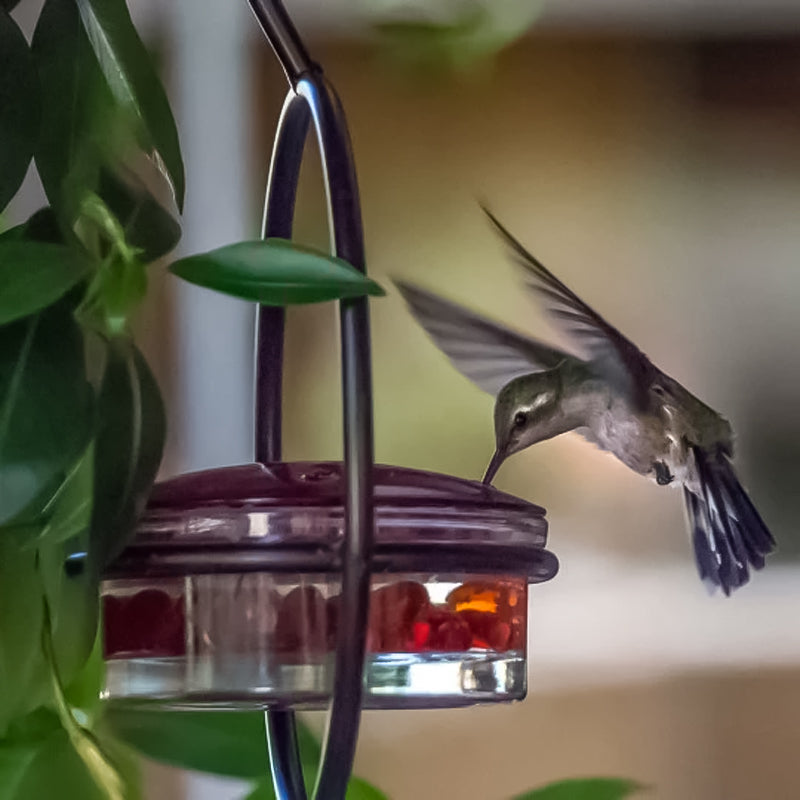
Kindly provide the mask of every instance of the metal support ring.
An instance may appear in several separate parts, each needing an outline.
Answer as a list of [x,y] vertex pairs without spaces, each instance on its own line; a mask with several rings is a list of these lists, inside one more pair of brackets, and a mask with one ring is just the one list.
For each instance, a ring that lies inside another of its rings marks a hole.
[[[371,374],[368,309],[366,297],[340,301],[344,443],[344,457],[347,489],[345,499],[345,534],[342,554],[341,616],[337,633],[333,692],[326,736],[314,797],[323,800],[344,798],[354,756],[361,709],[373,533],[373,450]],[[263,235],[290,238],[298,175],[309,117],[313,120],[319,147],[328,204],[329,225],[334,253],[365,273],[362,224],[354,164],[344,113],[337,95],[307,53],[280,0],[248,0],[292,85],[278,125],[265,204]],[[281,397],[284,310],[260,307],[258,321],[256,399],[256,459],[263,462],[280,459]],[[279,800],[303,800],[305,796],[292,711],[269,710],[266,716],[274,786]]]

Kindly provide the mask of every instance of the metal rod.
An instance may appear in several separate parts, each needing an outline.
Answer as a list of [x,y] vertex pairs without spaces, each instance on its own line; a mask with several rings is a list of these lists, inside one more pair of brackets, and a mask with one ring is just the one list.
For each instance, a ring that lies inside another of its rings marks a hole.
[[[348,481],[345,501],[345,536],[341,553],[342,581],[338,623],[333,693],[321,764],[314,793],[317,800],[337,800],[344,797],[352,767],[360,722],[373,538],[373,434],[369,318],[366,298],[340,301],[340,311],[345,472]],[[328,203],[329,223],[334,252],[362,272],[366,271],[359,197],[353,157],[343,109],[331,85],[318,73],[298,81],[297,91],[309,104],[318,140]]]
[[[266,192],[262,228],[262,238],[276,237],[291,238],[297,185],[310,116],[306,102],[291,90],[285,101],[277,127]],[[282,374],[285,309],[276,307],[258,306],[257,317],[255,423],[255,458],[261,463],[281,460]],[[265,722],[273,784],[277,800],[305,800],[306,795],[297,740],[295,717],[292,710],[266,709]]]
[[295,716],[292,710],[270,708],[265,711],[265,723],[273,786],[277,800],[306,800],[307,796],[304,784],[298,742]]
[[[279,119],[273,151],[266,193],[262,226],[262,237],[291,238],[298,177],[310,116],[306,102],[292,91],[287,97]],[[285,309],[280,307],[259,306],[257,313],[255,435],[255,459],[262,464],[281,460],[282,380],[283,348]]]
[[292,87],[296,86],[298,80],[304,73],[318,69],[317,65],[312,61],[294,25],[280,0],[248,0],[250,6],[275,53]]
[[[344,543],[341,551],[342,580],[332,700],[321,764],[314,793],[317,800],[337,800],[344,798],[352,766],[360,721],[373,535],[373,445],[371,373],[367,298],[341,301],[342,378],[345,470],[347,482]],[[354,163],[344,113],[338,97],[309,57],[280,0],[248,0],[298,97],[308,104],[318,140],[328,203],[329,225],[334,253],[364,272],[365,268],[362,225]],[[256,440],[259,455],[280,454],[280,390],[282,351],[283,317],[261,308],[259,322],[258,397],[271,402],[272,410],[259,403],[256,414],[265,416]],[[295,118],[293,98],[284,107],[275,150],[295,154],[286,164],[296,164],[294,171],[279,175],[276,166],[284,161],[277,156],[273,158],[266,225],[273,236],[291,227],[297,179],[305,131],[295,130],[295,144],[281,144]],[[302,800],[305,796],[299,771],[294,718],[267,712],[270,752],[274,751],[273,780],[278,796]],[[272,227],[273,207],[276,214],[283,214],[283,226]],[[289,203],[280,204],[281,194]]]

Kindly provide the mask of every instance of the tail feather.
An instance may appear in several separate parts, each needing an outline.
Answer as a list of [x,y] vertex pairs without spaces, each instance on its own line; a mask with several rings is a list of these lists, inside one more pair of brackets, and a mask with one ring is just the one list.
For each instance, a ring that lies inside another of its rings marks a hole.
[[733,523],[738,530],[744,544],[745,549],[747,553],[748,561],[755,569],[759,570],[763,568],[766,562],[765,555],[754,548],[750,539],[746,536],[742,527],[737,520]]
[[720,585],[719,570],[719,562],[715,555],[716,551],[712,533],[709,526],[707,517],[699,497],[687,489],[684,489],[684,497],[691,528],[691,535],[697,567],[701,580],[712,593]]
[[775,540],[745,491],[738,481],[730,464],[726,459],[721,459],[719,470],[722,485],[730,504],[735,511],[735,515],[746,534],[746,540],[754,550],[762,555],[767,555],[775,550]]
[[684,490],[687,510],[691,526],[696,562],[701,579],[712,589],[718,587],[727,595],[748,582],[751,569],[763,569],[766,556],[774,550],[774,539],[739,482],[727,457],[722,452],[712,455],[694,447],[694,457],[700,491]]

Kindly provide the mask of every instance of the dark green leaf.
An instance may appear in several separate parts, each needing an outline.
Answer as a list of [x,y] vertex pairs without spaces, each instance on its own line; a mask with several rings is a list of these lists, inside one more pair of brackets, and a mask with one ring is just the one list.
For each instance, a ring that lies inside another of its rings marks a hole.
[[[65,569],[65,560],[82,542],[61,543],[36,549],[18,547],[12,537],[0,537],[0,687],[0,737],[6,736],[8,726],[17,718],[53,700],[50,670],[42,649],[43,609],[43,590],[47,593],[54,616],[53,642],[59,673],[65,681],[72,682],[86,663],[96,637],[97,619],[97,577],[95,572],[87,568],[77,572]],[[84,549],[88,537],[83,535]]]
[[76,249],[57,244],[50,244],[32,241],[7,241],[0,242],[0,325],[25,317],[53,303],[87,275],[92,265],[89,257]]
[[21,227],[21,238],[28,240],[53,244],[59,244],[63,243],[63,238],[59,227],[57,219],[51,207],[46,207],[35,212]]
[[40,707],[25,716],[15,718],[9,726],[2,742],[18,744],[34,744],[46,738],[62,727],[56,712],[49,708]]
[[[262,779],[269,771],[263,712],[154,712],[109,707],[106,712],[105,722],[113,734],[149,757],[178,767],[234,777]],[[312,779],[319,759],[319,744],[306,726],[299,724],[298,737],[304,772],[308,770]]]
[[69,684],[84,667],[90,655],[97,636],[98,609],[98,572],[93,557],[88,552],[89,534],[88,529],[80,536],[66,542],[44,545],[39,548],[39,570],[52,614],[52,637],[59,674],[63,683]]
[[41,653],[42,591],[36,568],[36,552],[32,550],[22,551],[11,538],[0,536],[0,656],[0,737],[4,736],[8,725],[13,719],[26,713],[37,706],[47,697],[49,684]]
[[367,295],[384,295],[383,291],[377,284],[343,260],[283,239],[271,238],[266,240],[249,241],[226,246],[206,253],[183,258],[169,266],[172,272],[189,282],[243,299],[276,306],[318,302]]
[[271,779],[267,779],[262,781],[253,788],[242,800],[275,800],[276,796]]
[[92,391],[85,377],[83,337],[66,303],[59,303],[32,316],[5,326],[0,335],[0,526],[25,511],[30,516],[41,510],[64,481],[88,443],[92,420]]
[[103,688],[105,677],[105,663],[103,658],[102,639],[102,633],[99,625],[94,644],[89,656],[83,666],[65,687],[65,698],[73,708],[79,709],[90,717],[94,716],[100,708],[100,694]]
[[[53,798],[68,800],[83,800],[87,798],[110,799],[99,791],[70,742],[69,737],[54,711],[42,708],[15,721],[9,728],[6,738],[0,741],[0,800],[43,800]],[[142,796],[138,760],[127,748],[107,737],[102,737],[102,747],[113,756],[114,762],[123,778],[126,789],[125,800],[135,800]],[[37,770],[45,774],[37,776],[33,775]]]
[[75,465],[65,481],[41,514],[45,521],[41,528],[41,532],[32,544],[38,545],[62,542],[80,536],[88,530],[90,525],[93,496],[94,462],[94,448],[90,445],[86,452]]
[[132,23],[125,0],[77,0],[83,24],[110,89],[119,104],[138,120],[140,145],[149,155],[153,156],[171,182],[178,208],[182,208],[184,192],[184,171],[177,130],[166,95],[148,54]]
[[177,245],[181,235],[180,225],[155,199],[133,175],[125,179],[115,175],[108,170],[102,170],[98,192],[122,226],[129,246],[141,250],[141,258],[146,263],[156,260],[170,251]]
[[642,790],[642,786],[635,782],[627,779],[613,778],[589,778],[587,779],[570,779],[559,782],[515,796],[512,800],[620,800]]
[[103,795],[110,800],[123,800],[130,795],[125,779],[114,755],[107,746],[88,725],[88,720],[80,720],[73,711],[65,695],[54,647],[50,602],[44,602],[44,618],[41,643],[45,662],[50,671],[52,693],[55,710],[72,746],[82,761],[97,786],[103,790]]
[[0,233],[0,242],[14,241],[18,241],[24,238],[25,223],[23,223],[7,229]]
[[118,340],[111,343],[108,349],[108,358],[98,399],[98,428],[95,444],[95,494],[92,518],[92,550],[101,565],[105,565],[124,548],[139,514],[143,509],[160,463],[165,435],[165,413],[158,386],[143,356],[132,343]]
[[0,6],[0,211],[2,211],[17,191],[25,176],[32,156],[40,117],[40,95],[35,63],[23,34],[5,9]]
[[150,758],[182,768],[244,778],[262,778],[269,769],[265,737],[264,717],[262,712],[157,712],[116,708],[112,706],[105,711],[104,723],[115,736]]
[[0,740],[0,800],[13,800],[22,796],[18,792],[21,785],[30,771],[32,765],[36,760],[41,748],[41,743],[10,743]]
[[0,242],[17,241],[26,241],[43,242],[53,244],[62,244],[64,240],[55,215],[49,206],[38,210],[25,222],[4,231],[0,236]]
[[[34,751],[28,754],[25,760],[27,767],[17,778],[14,787],[0,787],[0,799],[5,800],[42,800],[46,798],[66,798],[78,800],[107,800],[106,796],[97,786],[71,744],[67,733],[62,730],[57,730],[36,746],[29,748]],[[13,758],[13,751],[8,755]]]
[[115,127],[118,117],[114,100],[107,86],[82,25],[75,3],[61,0],[46,0],[33,36],[32,49],[38,68],[42,89],[42,124],[34,155],[38,171],[48,198],[65,229],[70,229],[79,212],[81,201],[87,191],[93,191],[97,185],[100,165],[108,155],[121,149],[120,133]]

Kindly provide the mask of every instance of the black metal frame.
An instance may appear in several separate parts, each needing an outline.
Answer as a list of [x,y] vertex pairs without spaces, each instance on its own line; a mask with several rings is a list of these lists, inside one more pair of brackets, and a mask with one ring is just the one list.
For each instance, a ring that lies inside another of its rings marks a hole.
[[[340,301],[344,424],[344,458],[347,481],[345,504],[345,534],[342,553],[341,613],[337,633],[333,693],[321,763],[313,796],[321,800],[343,799],[353,763],[361,711],[373,533],[373,439],[369,320],[366,297]],[[290,89],[278,123],[265,202],[262,236],[291,237],[297,182],[309,123],[313,121],[322,163],[333,252],[365,273],[362,225],[356,176],[345,116],[340,101],[318,65],[312,61],[280,0],[248,0],[289,81]],[[284,309],[261,306],[258,310],[256,356],[255,458],[262,463],[281,460],[281,406]],[[300,761],[294,716],[291,710],[271,709],[265,713],[274,787],[278,800],[306,800]]]

